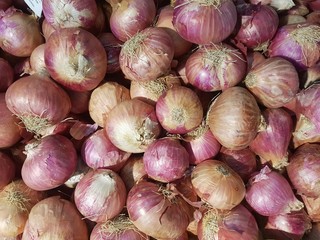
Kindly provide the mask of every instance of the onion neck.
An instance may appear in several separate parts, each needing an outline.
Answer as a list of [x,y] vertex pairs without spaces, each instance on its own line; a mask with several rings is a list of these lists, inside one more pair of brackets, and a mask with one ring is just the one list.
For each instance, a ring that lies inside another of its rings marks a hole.
[[139,49],[140,48],[142,43],[145,39],[147,36],[147,34],[137,33],[137,34],[133,36],[124,44],[123,49],[124,53],[130,57],[132,58],[136,57],[136,54]]
[[314,47],[312,46],[316,47],[316,46],[320,40],[320,26],[314,25],[312,25],[305,27],[298,25],[296,29],[291,32],[291,37],[298,43],[302,45],[306,44],[310,44],[311,45],[310,48]]

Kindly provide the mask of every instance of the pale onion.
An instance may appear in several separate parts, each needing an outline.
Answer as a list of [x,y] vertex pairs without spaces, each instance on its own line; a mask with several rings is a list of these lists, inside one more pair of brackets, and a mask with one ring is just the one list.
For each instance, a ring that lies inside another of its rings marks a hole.
[[[15,164],[12,158],[6,153],[1,151],[0,154],[0,192],[2,188],[3,188],[13,180],[15,176],[15,168],[16,170]],[[1,237],[1,233],[0,235]]]
[[39,73],[45,75],[49,75],[44,60],[44,55],[45,43],[36,47],[32,52],[29,61],[30,61],[31,73],[29,74]]
[[41,26],[42,30],[42,33],[46,41],[47,41],[50,36],[55,30],[55,28],[44,18]]

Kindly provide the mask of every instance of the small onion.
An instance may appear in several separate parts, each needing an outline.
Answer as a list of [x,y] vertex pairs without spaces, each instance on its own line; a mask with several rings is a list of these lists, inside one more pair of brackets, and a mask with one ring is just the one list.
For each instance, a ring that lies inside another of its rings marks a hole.
[[299,77],[297,71],[293,65],[288,61],[281,57],[270,57],[265,60],[251,69],[247,75],[244,82],[246,86],[261,103],[265,106],[271,108],[276,108],[281,107],[292,100],[295,96],[299,89]]
[[22,240],[51,239],[68,240],[72,239],[83,240],[87,240],[89,237],[88,230],[84,220],[77,210],[73,203],[67,200],[63,199],[58,196],[53,196],[42,200],[35,205],[31,210],[22,236]]
[[44,56],[45,44],[42,44],[38,46],[32,51],[29,61],[30,61],[31,72],[32,70],[31,74],[38,73],[45,75],[49,75],[48,71],[47,70],[46,65],[44,61]]
[[51,34],[45,45],[44,58],[47,69],[50,75],[53,79],[67,88],[78,91],[85,91],[94,89],[104,79],[107,69],[107,56],[101,42],[94,35],[87,31],[79,28],[65,28],[57,30]]
[[301,210],[304,206],[304,204],[296,198],[290,185],[288,181],[279,172],[273,171],[267,166],[265,166],[255,175],[249,179],[247,190],[245,198],[249,205],[258,213],[263,216],[273,216],[284,213],[288,213]]
[[74,194],[74,200],[76,205],[78,209],[84,217],[92,221],[99,222],[103,222],[111,219],[118,215],[122,210],[125,204],[127,194],[125,186],[122,180],[118,174],[113,171],[109,169],[98,169],[90,171],[80,180],[75,189]]
[[229,210],[233,208],[239,204],[244,199],[245,193],[245,188],[244,183],[240,176],[225,163],[221,162],[221,161],[209,159],[198,164],[193,170],[191,176],[191,181],[196,193],[202,200],[207,202],[214,208],[224,210]]
[[181,144],[179,140],[172,138],[165,137],[167,138],[156,139],[153,143],[150,144],[144,153],[143,159],[145,170],[149,177],[154,179],[160,182],[171,182],[178,179],[182,178],[189,165],[189,155],[185,148]]
[[140,153],[144,152],[149,145],[159,136],[161,129],[160,125],[157,118],[154,106],[135,98],[130,100],[123,101],[118,104],[110,111],[107,120],[106,118],[105,128],[104,128],[110,140],[115,146],[124,151],[134,153]]
[[146,81],[155,79],[165,74],[170,70],[171,64],[174,54],[174,48],[171,37],[164,29],[157,27],[148,27],[137,33],[125,42],[121,50],[119,57],[120,67],[127,79],[139,81]]
[[119,149],[112,144],[105,132],[104,129],[99,129],[88,138],[85,141],[82,145],[82,158],[86,163],[90,167],[94,169],[101,168],[107,168],[117,172],[125,164],[126,160],[130,157],[131,153],[124,152]]
[[9,86],[13,83],[14,79],[14,70],[13,68],[6,59],[2,58],[0,58],[0,73],[1,71],[0,80],[0,92],[5,92]]
[[156,103],[156,114],[159,121],[161,125],[164,129],[170,133],[177,134],[185,134],[191,131],[200,125],[202,121],[203,117],[203,110],[202,105],[198,96],[193,90],[187,87],[183,86],[176,86],[169,89],[162,94]]
[[237,19],[237,14],[235,4],[230,0],[200,0],[196,1],[182,0],[176,0],[174,5],[173,20],[173,24],[179,34],[185,39],[190,42],[203,45],[211,43],[219,43],[226,39],[233,31],[235,27]]
[[154,238],[167,238],[174,239],[179,237],[185,232],[190,221],[190,208],[184,200],[180,196],[175,194],[170,190],[163,186],[160,186],[155,183],[143,181],[138,183],[129,191],[127,201],[127,208],[129,217],[135,226],[141,231]]
[[201,47],[190,55],[187,60],[185,67],[186,75],[188,83],[203,91],[209,92],[214,91],[223,90],[236,85],[244,78],[247,67],[245,59],[239,50],[226,44],[212,44]]
[[[13,180],[15,176],[15,168],[16,170],[15,164],[11,157],[7,154],[4,152],[0,152],[0,192],[2,188],[3,188]],[[1,232],[0,235],[1,237]]]
[[213,103],[208,113],[208,119],[207,119],[209,127],[213,134],[222,146],[234,150],[238,150],[246,148],[256,136],[261,119],[261,113],[255,98],[244,88],[236,86],[226,89]]

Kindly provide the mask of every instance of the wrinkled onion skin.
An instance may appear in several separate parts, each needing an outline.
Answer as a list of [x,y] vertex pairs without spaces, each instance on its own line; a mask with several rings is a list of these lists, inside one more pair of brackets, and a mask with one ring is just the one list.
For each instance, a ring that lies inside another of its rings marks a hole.
[[208,121],[209,127],[213,134],[220,143],[223,146],[232,150],[239,150],[248,147],[251,142],[255,137],[257,133],[261,118],[260,110],[256,101],[249,91],[239,86],[226,89],[213,103],[208,114]]
[[221,42],[231,34],[235,27],[237,19],[237,15],[236,8],[232,0],[212,1],[215,2],[219,2],[207,6],[197,2],[198,1],[180,0],[175,1],[173,17],[173,24],[180,36],[190,42],[203,45],[211,43],[217,43]]

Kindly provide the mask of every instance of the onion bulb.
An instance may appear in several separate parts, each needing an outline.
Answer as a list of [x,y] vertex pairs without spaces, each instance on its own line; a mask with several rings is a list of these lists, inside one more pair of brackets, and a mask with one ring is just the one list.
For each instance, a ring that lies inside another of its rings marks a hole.
[[[15,164],[11,157],[7,154],[6,153],[1,151],[0,154],[0,190],[8,184],[14,179],[15,175],[15,168],[16,170]],[[0,235],[1,237],[1,233]]]
[[0,92],[5,92],[9,86],[13,83],[14,79],[14,70],[13,68],[7,60],[3,58],[0,58],[0,73],[1,71],[0,80]]

